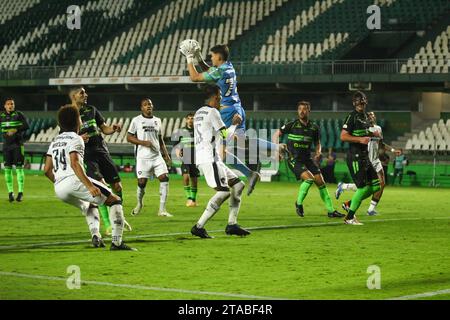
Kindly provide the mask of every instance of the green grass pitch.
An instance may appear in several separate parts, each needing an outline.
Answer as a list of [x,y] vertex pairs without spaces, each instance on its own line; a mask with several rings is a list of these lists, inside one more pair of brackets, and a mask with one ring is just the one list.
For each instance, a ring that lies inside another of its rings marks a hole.
[[[11,204],[7,201],[4,178],[0,177],[0,262],[0,299],[250,299],[265,298],[298,299],[387,299],[450,289],[450,201],[448,189],[435,189],[388,187],[378,209],[380,216],[372,217],[365,215],[369,201],[364,201],[358,216],[365,226],[345,226],[341,220],[328,219],[316,187],[311,188],[305,203],[306,216],[300,219],[295,213],[294,203],[298,188],[298,183],[260,183],[251,197],[243,196],[239,222],[242,226],[251,228],[252,234],[245,238],[229,237],[223,232],[229,215],[226,204],[205,227],[216,239],[200,239],[190,235],[190,229],[201,214],[205,204],[213,193],[202,180],[199,187],[199,208],[187,208],[180,179],[171,178],[168,211],[174,214],[174,218],[159,218],[156,214],[159,203],[159,184],[155,181],[148,183],[144,211],[135,218],[129,214],[135,203],[136,180],[130,177],[124,178],[125,216],[135,230],[125,233],[126,242],[137,248],[139,252],[109,252],[109,240],[105,249],[91,249],[85,220],[77,210],[61,202],[54,196],[53,187],[43,176],[26,176],[25,202]],[[82,284],[80,289],[67,289],[68,267],[74,265],[80,267]],[[381,289],[368,290],[368,267],[373,265],[380,267]],[[450,290],[443,294],[421,298],[450,299]],[[335,185],[329,185],[329,192],[333,196]],[[351,197],[352,193],[346,193],[343,198]]]

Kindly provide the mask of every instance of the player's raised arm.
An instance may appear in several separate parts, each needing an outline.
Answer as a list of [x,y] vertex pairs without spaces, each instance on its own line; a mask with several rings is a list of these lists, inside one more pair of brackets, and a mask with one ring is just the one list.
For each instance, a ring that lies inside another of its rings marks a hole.
[[104,118],[98,110],[96,108],[95,113],[95,119],[101,130],[103,134],[108,135],[110,135],[116,132],[120,132],[122,128],[123,127],[119,124],[115,124],[107,125]]

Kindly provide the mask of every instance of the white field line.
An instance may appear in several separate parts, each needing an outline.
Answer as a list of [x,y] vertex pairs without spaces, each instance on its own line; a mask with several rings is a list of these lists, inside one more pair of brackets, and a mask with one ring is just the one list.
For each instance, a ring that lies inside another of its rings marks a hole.
[[[52,246],[57,246],[81,244],[86,244],[90,243],[90,240],[82,239],[84,240],[79,240],[56,242],[48,242],[23,244],[4,246],[0,246],[0,250],[9,250],[27,248],[32,248]],[[266,226],[246,227],[247,230],[264,230],[283,229],[307,227],[325,226],[344,225],[341,219],[339,222],[308,223],[302,224],[282,225]],[[434,217],[430,218],[403,218],[381,219],[362,221],[365,223],[386,222],[405,221],[437,220],[450,220],[450,217]],[[190,232],[174,232],[172,233],[149,234],[139,235],[131,235],[124,237],[127,239],[138,239],[162,237],[181,236],[190,235]],[[217,230],[208,231],[208,233],[220,233],[224,231],[223,229]],[[348,228],[352,228],[356,227],[365,228],[361,226],[345,226]],[[104,238],[104,240],[111,240],[108,238]]]
[[446,289],[442,290],[436,291],[422,293],[418,294],[401,296],[387,299],[388,300],[408,300],[424,298],[429,297],[438,296],[436,295],[450,294],[450,289]]
[[[161,287],[149,286],[126,284],[121,284],[106,282],[91,281],[85,280],[81,280],[79,284],[84,284],[91,285],[112,287],[121,288],[131,289],[152,291],[161,292],[166,292],[186,294],[215,296],[231,298],[268,300],[289,300],[286,298],[274,297],[251,295],[234,293],[218,292],[191,290],[175,288],[167,288]],[[53,281],[61,281],[66,282],[67,278],[40,275],[24,274],[20,273],[4,272],[0,272],[0,276],[8,277],[12,277],[33,279]]]

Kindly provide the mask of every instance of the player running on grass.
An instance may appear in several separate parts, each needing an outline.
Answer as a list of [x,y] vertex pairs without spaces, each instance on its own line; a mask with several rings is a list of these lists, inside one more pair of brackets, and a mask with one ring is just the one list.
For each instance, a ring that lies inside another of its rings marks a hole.
[[[233,65],[229,60],[229,48],[225,45],[216,45],[210,49],[211,53],[212,66],[209,66],[204,60],[201,54],[199,43],[193,40],[187,40],[188,45],[184,40],[180,45],[180,51],[187,57],[187,65],[190,77],[193,82],[204,82],[215,83],[220,89],[221,94],[220,113],[221,117],[227,128],[230,128],[230,135],[234,134],[240,143],[245,142],[245,130],[246,132],[245,122],[246,118],[237,89],[237,84],[236,73]],[[260,179],[260,174],[256,171],[250,170],[246,163],[235,156],[234,157],[238,164],[231,165],[245,175],[249,180],[249,184],[247,194],[251,194],[256,184]],[[263,148],[277,148],[269,142],[264,140],[258,139]],[[203,72],[199,74],[194,65],[197,61]],[[236,127],[231,127],[235,121],[239,121]],[[233,155],[233,150],[227,152]],[[194,45],[189,46],[193,41]]]
[[181,168],[182,172],[184,188],[187,200],[186,205],[188,207],[196,207],[197,205],[196,201],[198,184],[198,178],[200,173],[195,163],[194,133],[194,113],[190,113],[185,116],[186,122],[186,126],[177,132],[178,138],[178,142],[175,148],[176,155],[182,162]]
[[[101,113],[93,106],[87,105],[87,101],[88,95],[82,86],[72,88],[69,92],[69,96],[73,106],[77,107],[79,111],[82,123],[80,134],[85,143],[85,153],[86,171],[88,176],[99,181],[104,181],[112,187],[113,192],[123,200],[121,180],[116,166],[112,159],[106,144],[103,139],[101,133],[108,135],[121,131],[121,125],[117,124],[107,125]],[[111,231],[111,224],[109,220],[108,210],[106,206],[101,205],[100,208],[102,219],[105,225],[107,236]],[[131,227],[126,220],[124,222],[127,229],[131,231]]]
[[[387,144],[383,141],[383,137],[382,128],[376,124],[376,116],[374,112],[368,112],[367,114],[371,125],[369,131],[373,133],[378,132],[379,137],[371,137],[371,138],[368,144],[368,154],[370,162],[373,167],[377,173],[380,184],[380,190],[373,194],[371,202],[367,212],[369,216],[373,216],[377,214],[376,207],[380,200],[384,190],[385,184],[385,178],[383,167],[379,158],[379,146],[382,145],[382,148],[386,148],[392,152],[395,152],[395,149]],[[351,190],[356,191],[357,189],[356,184],[346,183],[339,182],[335,194],[337,200],[340,196],[345,190]],[[352,201],[344,201],[343,208],[348,212]]]
[[136,216],[140,212],[143,206],[143,199],[148,179],[154,173],[160,182],[160,204],[158,216],[167,217],[172,217],[172,215],[166,211],[166,205],[169,188],[169,177],[166,162],[170,165],[171,160],[161,134],[162,123],[160,118],[154,116],[153,111],[154,107],[152,101],[148,98],[141,99],[141,115],[133,118],[128,129],[127,141],[135,145],[136,165],[136,171],[138,180],[137,195],[137,204],[131,214]]
[[[4,105],[5,112],[0,113],[0,123],[3,140],[3,155],[5,171],[5,179],[7,187],[9,202],[13,202],[15,200],[21,203],[23,196],[25,175],[23,167],[24,161],[24,134],[29,127],[27,120],[23,113],[15,110],[15,102],[13,98],[6,98]],[[13,176],[12,166],[15,166],[18,186],[18,194],[16,199],[14,199]]]
[[343,126],[340,137],[343,142],[349,142],[349,147],[347,155],[347,164],[352,178],[357,188],[356,192],[352,198],[348,212],[344,222],[350,225],[363,225],[357,219],[355,215],[363,200],[376,193],[380,190],[380,182],[377,173],[373,167],[369,157],[368,145],[372,137],[379,137],[378,131],[370,132],[371,122],[365,110],[368,103],[367,97],[363,92],[357,91],[353,96],[352,102],[355,109],[346,119]]
[[81,125],[79,112],[77,108],[70,105],[61,107],[58,113],[58,122],[61,129],[60,133],[50,145],[46,157],[44,170],[45,174],[54,185],[55,192],[58,198],[63,201],[80,209],[85,216],[91,235],[92,243],[94,247],[105,247],[100,232],[100,220],[99,216],[98,205],[106,205],[110,207],[109,213],[112,223],[112,241],[110,250],[136,250],[127,246],[122,240],[124,221],[122,202],[120,197],[114,194],[105,185],[100,182],[88,177],[84,171],[83,162],[85,147],[83,139],[78,134]]
[[[273,137],[273,142],[279,144],[279,139],[283,134],[288,134],[288,143],[287,145],[290,156],[288,160],[288,165],[298,180],[303,180],[299,190],[297,200],[295,204],[297,214],[302,218],[304,215],[303,202],[307,195],[312,184],[316,184],[319,189],[320,196],[327,210],[328,217],[333,218],[342,218],[344,215],[335,210],[323,177],[317,164],[316,164],[321,154],[320,132],[318,126],[309,120],[310,110],[310,103],[306,101],[300,101],[297,107],[298,119],[283,125],[280,129],[276,131]],[[311,156],[311,148],[314,143],[315,147],[314,160]]]
[[211,219],[225,201],[230,197],[229,206],[229,216],[228,223],[225,229],[226,234],[233,235],[245,236],[251,233],[237,225],[237,217],[239,212],[241,201],[241,196],[245,185],[234,172],[225,165],[222,160],[220,155],[223,155],[221,140],[227,138],[227,130],[225,125],[220,116],[219,110],[220,104],[220,89],[215,86],[208,86],[206,90],[207,99],[204,106],[199,109],[195,114],[194,121],[194,135],[196,159],[197,166],[203,173],[208,186],[216,190],[215,194],[209,201],[202,215],[198,221],[191,229],[191,234],[203,238],[212,238],[207,232],[204,227],[208,220]]

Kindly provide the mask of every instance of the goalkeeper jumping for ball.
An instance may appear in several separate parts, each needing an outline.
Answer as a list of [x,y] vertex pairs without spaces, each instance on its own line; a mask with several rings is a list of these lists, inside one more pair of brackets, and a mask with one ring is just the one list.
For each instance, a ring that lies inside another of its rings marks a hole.
[[[245,119],[245,112],[242,106],[237,90],[236,72],[232,64],[229,60],[229,48],[225,45],[217,45],[211,48],[211,59],[213,66],[209,66],[203,59],[200,46],[196,40],[185,40],[180,43],[180,50],[182,54],[186,56],[188,69],[190,78],[193,82],[213,82],[220,88],[221,98],[220,114],[222,119],[232,136],[236,137],[239,142],[245,143],[246,134]],[[255,187],[256,183],[260,180],[260,176],[257,170],[251,170],[239,157],[235,156],[229,147],[226,152],[230,155],[238,162],[232,165],[249,179],[249,185],[247,195],[251,194]],[[258,139],[259,149],[266,149],[275,150],[278,146],[266,140]],[[199,73],[193,64],[198,64],[204,72]],[[233,123],[239,123],[234,126]]]

